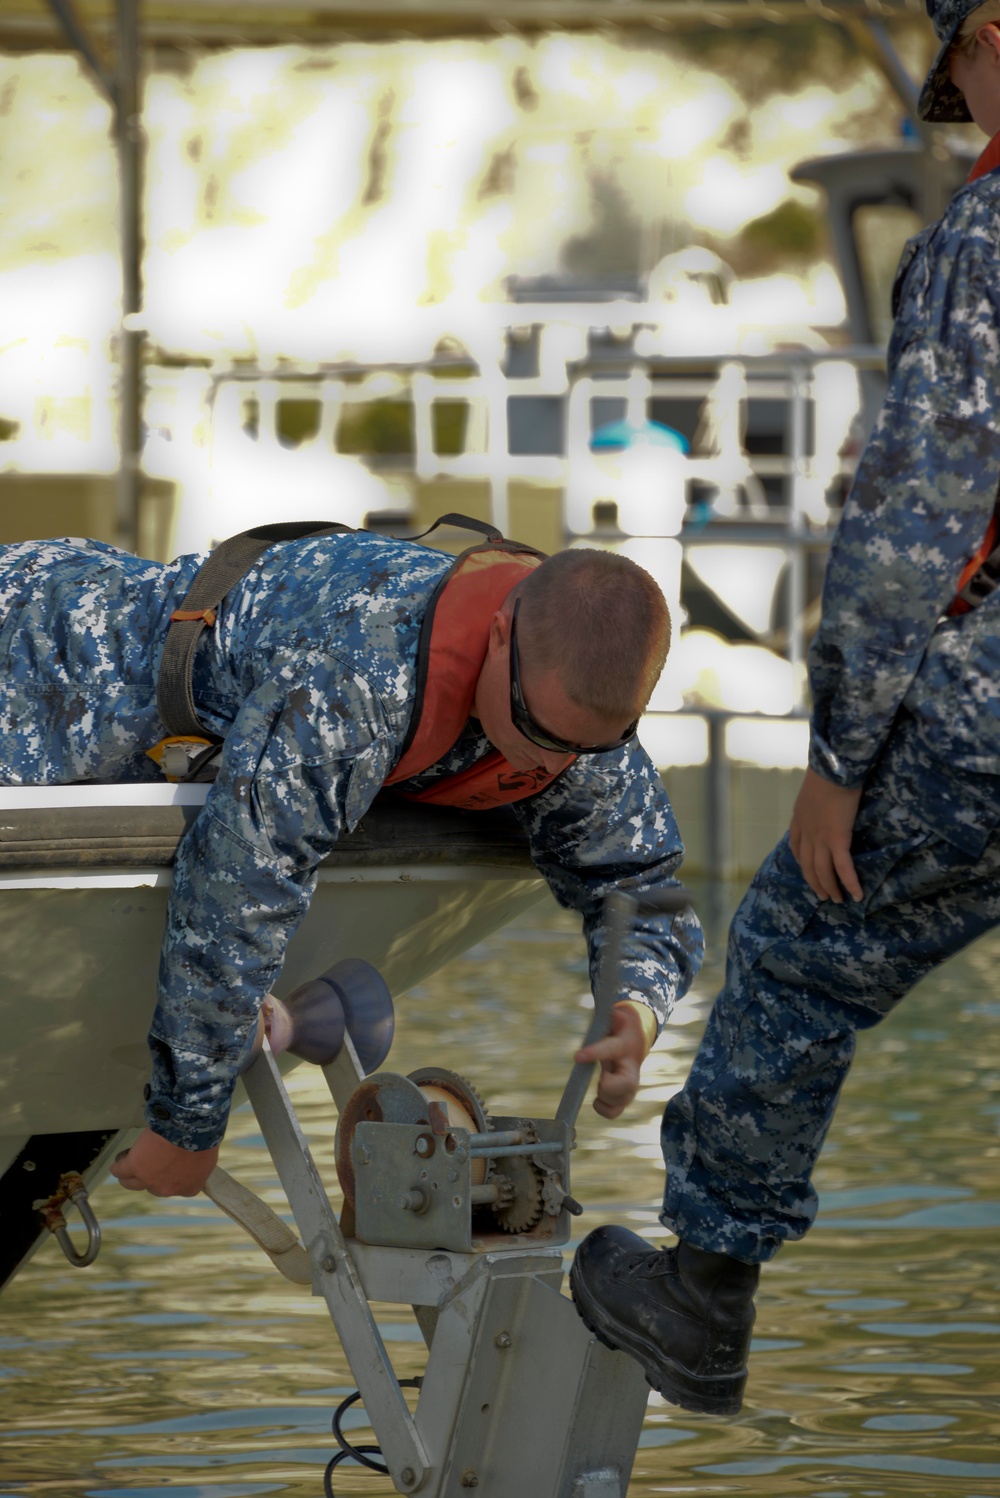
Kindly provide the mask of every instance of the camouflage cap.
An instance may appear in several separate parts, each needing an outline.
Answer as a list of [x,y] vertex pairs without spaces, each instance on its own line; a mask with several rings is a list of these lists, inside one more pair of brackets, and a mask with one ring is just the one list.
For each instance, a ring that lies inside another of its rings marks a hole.
[[983,0],[925,0],[926,8],[942,45],[936,57],[919,96],[918,112],[921,119],[931,122],[970,123],[971,117],[963,95],[952,82],[949,75],[949,53],[965,19],[983,4]]

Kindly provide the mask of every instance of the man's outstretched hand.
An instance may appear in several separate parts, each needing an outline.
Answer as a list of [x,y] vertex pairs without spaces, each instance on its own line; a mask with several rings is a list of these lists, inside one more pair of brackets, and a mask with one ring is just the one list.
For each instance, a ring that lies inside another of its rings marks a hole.
[[641,1020],[632,1004],[623,1001],[613,1007],[611,1013],[611,1031],[604,1038],[579,1050],[573,1059],[579,1063],[599,1062],[601,1068],[594,1108],[601,1116],[610,1119],[617,1118],[634,1098],[638,1089],[640,1070],[647,1053],[646,1039]]
[[145,1190],[156,1196],[195,1196],[201,1191],[217,1162],[219,1151],[218,1146],[202,1151],[188,1151],[170,1143],[146,1127],[129,1150],[118,1155],[110,1171],[126,1189],[136,1191]]
[[850,852],[853,829],[862,793],[862,787],[846,788],[829,782],[810,768],[806,772],[792,814],[789,837],[791,850],[808,885],[819,898],[842,904],[844,890],[855,900],[862,900],[862,890]]

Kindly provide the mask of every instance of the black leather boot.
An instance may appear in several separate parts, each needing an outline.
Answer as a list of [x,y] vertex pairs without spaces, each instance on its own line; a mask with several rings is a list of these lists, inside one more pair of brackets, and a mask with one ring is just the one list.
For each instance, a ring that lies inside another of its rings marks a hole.
[[627,1353],[641,1363],[649,1383],[668,1401],[697,1412],[727,1415],[739,1413],[747,1377],[747,1358],[754,1316],[753,1298],[759,1279],[759,1265],[749,1265],[720,1253],[705,1252],[682,1241],[674,1248],[654,1251],[645,1239],[622,1228],[604,1225],[591,1232],[578,1249],[570,1276],[573,1297],[582,1319],[604,1344]]

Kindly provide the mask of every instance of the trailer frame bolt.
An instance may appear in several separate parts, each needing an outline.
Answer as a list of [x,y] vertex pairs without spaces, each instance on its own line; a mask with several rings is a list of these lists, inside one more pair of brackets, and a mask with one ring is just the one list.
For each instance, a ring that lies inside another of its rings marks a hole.
[[503,1331],[498,1333],[494,1340],[494,1344],[499,1350],[503,1351],[509,1349],[512,1344],[512,1340],[508,1332]]

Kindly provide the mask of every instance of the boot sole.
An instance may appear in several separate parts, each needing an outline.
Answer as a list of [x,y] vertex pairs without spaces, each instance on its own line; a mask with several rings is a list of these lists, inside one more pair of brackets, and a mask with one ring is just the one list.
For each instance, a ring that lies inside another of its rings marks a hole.
[[693,1412],[725,1416],[737,1415],[741,1409],[748,1373],[745,1368],[735,1375],[701,1376],[692,1373],[666,1356],[659,1347],[626,1330],[608,1316],[577,1278],[574,1265],[570,1272],[570,1286],[573,1301],[582,1320],[603,1345],[614,1351],[623,1351],[637,1361],[643,1369],[647,1382],[668,1402]]

